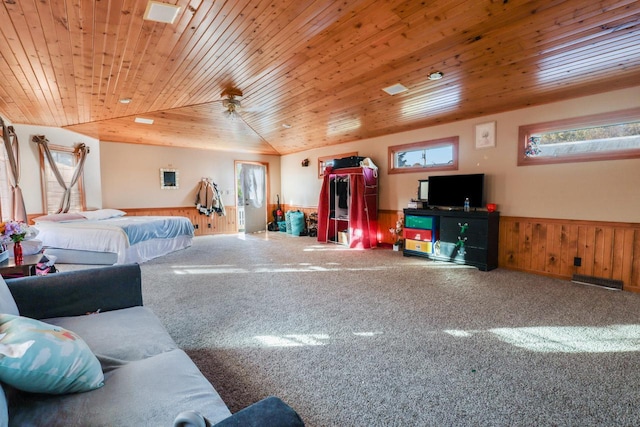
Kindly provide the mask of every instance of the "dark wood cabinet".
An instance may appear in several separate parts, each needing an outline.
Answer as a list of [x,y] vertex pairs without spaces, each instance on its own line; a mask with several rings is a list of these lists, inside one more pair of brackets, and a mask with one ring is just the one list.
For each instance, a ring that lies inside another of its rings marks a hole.
[[[414,209],[404,209],[405,223],[405,244],[403,252],[404,256],[421,256],[435,260],[446,261],[475,266],[481,270],[488,271],[498,267],[499,212],[473,211]],[[406,237],[429,236],[428,240],[417,241],[413,238]],[[425,231],[420,233],[421,228]]]

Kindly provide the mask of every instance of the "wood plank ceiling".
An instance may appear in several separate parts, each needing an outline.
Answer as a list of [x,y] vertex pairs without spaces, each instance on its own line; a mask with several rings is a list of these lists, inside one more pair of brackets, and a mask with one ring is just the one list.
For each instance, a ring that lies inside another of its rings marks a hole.
[[[284,154],[433,125],[640,84],[640,3],[636,0],[579,1],[575,0],[441,0],[437,1],[395,0],[165,0],[181,8],[173,25],[143,20],[148,0],[3,0],[0,13],[0,114],[13,123],[63,127],[107,141],[191,147],[271,154]],[[221,92],[233,86],[243,91],[241,119],[233,121],[223,115]],[[392,97],[381,89],[400,82],[410,90]],[[444,79],[432,81],[426,77],[433,71],[443,71]],[[134,123],[135,116],[155,120],[152,125]],[[118,102],[129,97],[129,105]]]

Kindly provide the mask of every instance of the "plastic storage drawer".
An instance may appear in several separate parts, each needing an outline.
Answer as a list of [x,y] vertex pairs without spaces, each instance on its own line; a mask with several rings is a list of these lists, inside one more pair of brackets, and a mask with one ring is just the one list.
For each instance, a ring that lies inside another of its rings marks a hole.
[[405,249],[408,250],[427,254],[431,254],[433,250],[433,246],[432,242],[426,241],[420,241],[408,239],[405,239]]
[[428,230],[424,229],[417,229],[405,228],[404,233],[404,238],[408,239],[420,241],[433,241],[433,231],[429,229]]
[[434,229],[434,217],[430,216],[421,216],[407,215],[405,218],[405,227],[408,228],[430,229]]

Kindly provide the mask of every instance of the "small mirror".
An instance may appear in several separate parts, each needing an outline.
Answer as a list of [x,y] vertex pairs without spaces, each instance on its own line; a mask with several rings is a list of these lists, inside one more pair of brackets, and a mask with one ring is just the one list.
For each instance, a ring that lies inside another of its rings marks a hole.
[[179,189],[178,173],[177,169],[160,169],[160,173],[161,189]]

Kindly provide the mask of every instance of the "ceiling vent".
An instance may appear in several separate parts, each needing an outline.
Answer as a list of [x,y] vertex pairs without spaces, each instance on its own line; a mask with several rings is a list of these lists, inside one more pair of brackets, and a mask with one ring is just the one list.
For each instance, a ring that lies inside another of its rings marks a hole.
[[398,83],[391,86],[381,89],[384,91],[388,94],[391,95],[395,95],[409,90],[403,85],[399,83]]
[[144,19],[147,20],[163,23],[173,24],[177,17],[180,11],[180,6],[173,5],[156,1],[149,1],[147,8],[144,15]]

